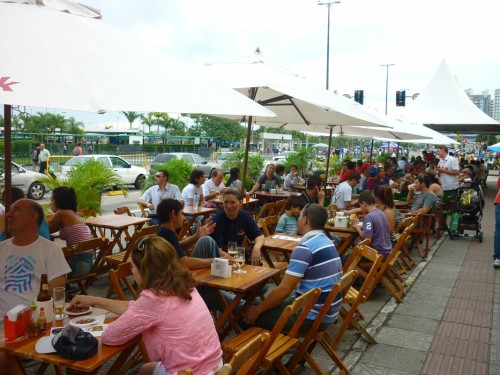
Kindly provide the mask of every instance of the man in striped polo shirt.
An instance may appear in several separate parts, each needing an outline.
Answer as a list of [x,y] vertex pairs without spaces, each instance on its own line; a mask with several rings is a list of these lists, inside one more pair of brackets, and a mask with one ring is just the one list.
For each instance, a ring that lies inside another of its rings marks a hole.
[[[319,204],[310,203],[306,205],[300,214],[298,221],[298,233],[303,235],[291,255],[289,264],[282,281],[261,304],[253,306],[245,313],[243,319],[247,323],[256,325],[271,330],[279,318],[285,307],[293,302],[294,298],[314,288],[320,288],[322,292],[303,324],[301,329],[306,330],[312,325],[322,307],[323,303],[334,286],[342,276],[342,265],[335,245],[325,234],[323,229],[328,218],[327,210]],[[341,306],[341,294],[334,301],[320,326],[321,329],[333,322],[337,316]]]

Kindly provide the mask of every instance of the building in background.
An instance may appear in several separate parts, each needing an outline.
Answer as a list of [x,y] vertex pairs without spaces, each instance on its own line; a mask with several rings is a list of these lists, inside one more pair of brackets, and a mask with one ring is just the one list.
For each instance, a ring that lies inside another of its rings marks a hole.
[[492,118],[495,120],[500,122],[500,89],[496,89],[495,91],[493,103],[492,108]]
[[474,95],[472,89],[470,89],[465,90],[465,91],[468,96],[471,100],[478,108],[491,117],[492,117],[493,113],[492,108],[492,102],[491,97],[488,90],[482,92],[482,94],[477,95]]

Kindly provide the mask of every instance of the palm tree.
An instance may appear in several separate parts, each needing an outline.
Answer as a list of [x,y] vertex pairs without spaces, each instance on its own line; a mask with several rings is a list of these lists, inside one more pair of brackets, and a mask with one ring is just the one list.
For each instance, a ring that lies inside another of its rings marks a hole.
[[[84,125],[83,123],[78,121],[78,122],[72,117],[68,118],[70,119],[66,119],[66,127],[65,131],[72,134],[82,134],[82,136],[85,132],[84,129]],[[77,142],[76,137],[75,135],[74,140],[73,140],[76,145]]]
[[149,112],[147,115],[142,114],[141,117],[143,124],[147,125],[149,130],[148,133],[151,133],[151,126],[155,125],[156,124],[156,120],[153,113]]
[[132,125],[135,120],[141,118],[141,113],[137,112],[121,112],[127,119],[130,125],[130,129],[132,129]]

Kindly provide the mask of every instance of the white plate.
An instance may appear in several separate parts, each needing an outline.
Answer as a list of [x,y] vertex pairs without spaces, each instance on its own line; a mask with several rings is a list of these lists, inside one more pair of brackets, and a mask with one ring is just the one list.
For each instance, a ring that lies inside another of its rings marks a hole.
[[[73,319],[69,322],[69,324],[81,328],[88,327],[102,323],[101,322],[99,318],[98,320],[98,317],[93,315],[89,315],[89,316],[78,317]],[[79,323],[79,321],[85,320],[89,320],[87,319],[93,319],[93,321],[92,322],[84,323]]]
[[89,313],[92,312],[92,307],[89,306],[88,309],[82,312],[74,312],[68,311],[67,307],[65,307],[64,312],[65,313],[69,315],[74,316],[84,315]]

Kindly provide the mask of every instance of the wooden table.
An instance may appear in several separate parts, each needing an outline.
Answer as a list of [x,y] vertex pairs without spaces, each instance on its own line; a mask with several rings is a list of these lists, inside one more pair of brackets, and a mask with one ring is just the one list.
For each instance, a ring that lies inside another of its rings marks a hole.
[[133,226],[135,230],[140,230],[142,226],[150,221],[150,218],[146,218],[121,215],[112,214],[88,218],[84,221],[90,229],[95,238],[100,237],[97,233],[98,229],[109,229],[111,233],[112,239],[109,245],[110,253],[117,244],[122,252],[125,248],[121,241],[121,237],[123,233],[128,227]]
[[[107,373],[108,374],[116,374],[126,361],[140,340],[140,336],[123,345],[115,346],[103,345],[100,338],[96,338],[99,342],[98,350],[97,354],[86,360],[71,360],[63,358],[56,353],[48,354],[40,354],[35,351],[35,346],[37,342],[43,335],[35,337],[28,337],[18,342],[6,342],[3,329],[0,332],[0,351],[7,354],[11,367],[10,374],[17,375],[26,374],[20,359],[23,358],[33,359],[33,360],[71,369],[82,373],[91,374],[96,374],[102,365],[114,357],[118,355],[116,360]],[[62,321],[54,321],[54,326],[65,326],[69,324],[70,317]],[[105,313],[106,310],[94,309],[93,314],[98,315]],[[107,317],[106,323],[116,319],[116,315],[112,317]],[[50,331],[45,334],[50,335]]]
[[342,240],[341,244],[338,249],[339,256],[343,256],[354,243],[354,242],[359,236],[358,232],[352,227],[344,228],[335,227],[332,223],[327,222],[324,229],[338,236]]
[[273,198],[274,200],[285,199],[286,199],[291,196],[297,196],[301,194],[297,192],[288,191],[284,191],[279,193],[273,193],[265,191],[256,191],[255,193],[258,197],[267,198]]
[[397,208],[407,208],[405,207],[411,208],[411,206],[412,204],[405,201],[394,200],[394,206]]
[[277,268],[274,263],[271,256],[270,252],[275,251],[280,252],[288,263],[292,252],[298,244],[298,240],[302,237],[301,236],[282,233],[277,233],[265,238],[264,244],[261,250],[263,255],[267,262],[269,266],[273,268]]
[[[236,274],[232,272],[230,278],[224,278],[212,276],[210,268],[200,269],[193,271],[193,275],[197,282],[202,285],[214,288],[217,293],[217,297],[223,308],[223,312],[217,320],[215,324],[221,342],[232,329],[237,333],[243,332],[237,323],[241,316],[251,305],[254,299],[259,296],[262,289],[269,279],[279,273],[280,271],[272,268],[249,265],[245,265],[241,268],[247,272],[244,274]],[[228,305],[220,292],[223,290],[230,291],[235,293],[235,297],[229,305]],[[245,305],[234,314],[235,309],[245,295]],[[224,329],[223,326],[227,320],[229,324]]]
[[184,215],[190,217],[190,219],[186,219],[183,226],[179,232],[178,235],[179,240],[183,239],[189,229],[195,222],[198,216],[203,216],[204,219],[217,210],[217,208],[200,207],[194,208],[194,206],[184,206],[183,211]]

